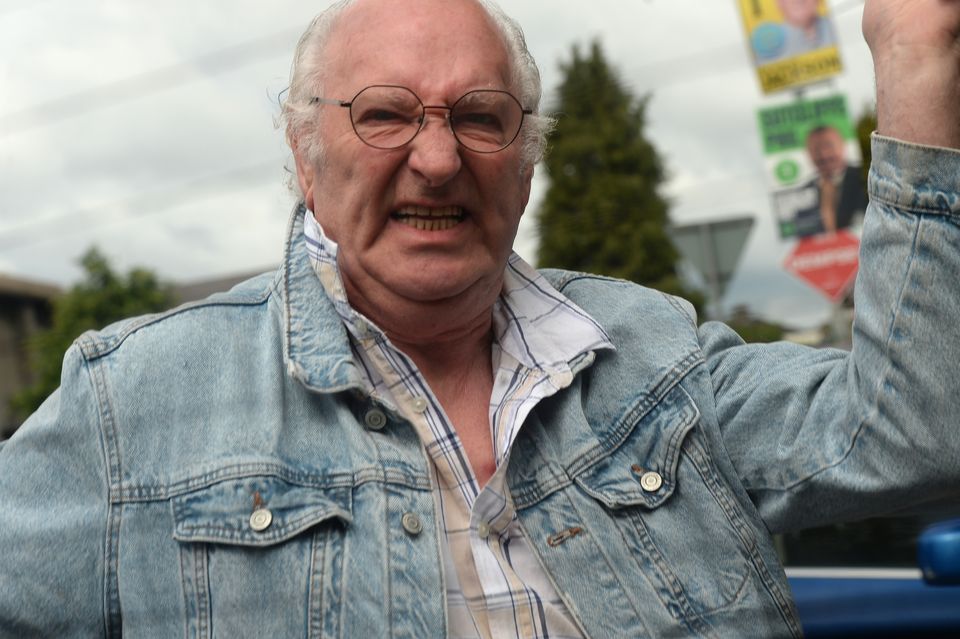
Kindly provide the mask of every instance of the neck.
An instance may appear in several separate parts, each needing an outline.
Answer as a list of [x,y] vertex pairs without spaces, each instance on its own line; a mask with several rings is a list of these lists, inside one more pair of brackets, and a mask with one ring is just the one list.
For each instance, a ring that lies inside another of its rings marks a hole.
[[491,320],[477,324],[473,329],[428,343],[421,340],[409,342],[397,337],[391,337],[392,342],[412,359],[440,400],[444,405],[454,396],[462,391],[464,387],[480,379],[485,380],[492,379],[491,349],[492,339]]
[[490,423],[489,408],[494,381],[491,347],[492,338],[491,317],[489,309],[482,321],[477,321],[473,327],[456,333],[452,332],[433,342],[426,342],[421,339],[406,341],[401,337],[393,336],[390,340],[413,360],[456,430],[477,480],[482,487],[497,470]]
[[502,271],[493,276],[480,278],[463,290],[438,300],[410,299],[367,278],[360,287],[341,268],[341,276],[348,299],[352,307],[375,323],[387,336],[393,345],[413,360],[456,430],[478,481],[483,485],[496,470],[496,466],[488,412],[494,379],[492,367],[493,308],[504,284]]
[[502,278],[497,278],[496,282],[479,282],[461,294],[451,298],[433,301],[413,300],[387,292],[378,296],[366,295],[345,277],[344,286],[351,306],[376,324],[397,348],[412,358],[435,391],[447,380],[458,376],[461,371],[475,373],[479,370],[490,370],[490,352],[492,341],[492,309],[502,287]]
[[351,304],[381,327],[395,346],[413,360],[456,430],[479,483],[483,486],[496,470],[496,466],[488,412],[494,377],[492,367],[492,301],[475,305],[451,302],[439,304],[404,304],[405,312],[392,305],[390,313],[371,313],[363,310],[363,303],[351,300]]

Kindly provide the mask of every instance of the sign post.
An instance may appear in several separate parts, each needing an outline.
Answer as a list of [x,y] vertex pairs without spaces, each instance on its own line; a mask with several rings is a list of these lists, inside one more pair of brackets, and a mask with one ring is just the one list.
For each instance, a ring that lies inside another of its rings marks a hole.
[[712,308],[714,317],[722,317],[721,300],[727,285],[734,273],[753,225],[753,217],[738,217],[718,221],[674,227],[670,229],[669,234],[681,255],[696,268],[705,279],[708,289],[708,300]]

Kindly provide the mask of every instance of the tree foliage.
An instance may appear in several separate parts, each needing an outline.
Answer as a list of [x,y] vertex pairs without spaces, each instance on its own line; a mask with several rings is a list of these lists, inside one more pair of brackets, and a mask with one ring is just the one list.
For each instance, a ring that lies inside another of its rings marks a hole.
[[131,316],[164,310],[173,305],[173,293],[169,286],[160,283],[157,277],[149,270],[134,268],[125,275],[114,273],[105,257],[93,247],[85,253],[80,262],[85,272],[83,279],[68,292],[53,301],[53,315],[51,327],[32,338],[29,347],[32,370],[37,381],[12,398],[13,410],[24,417],[35,411],[48,395],[58,387],[63,356],[73,341],[86,330],[102,328],[112,322]]
[[785,330],[781,325],[754,317],[746,305],[737,305],[732,311],[727,321],[728,325],[739,334],[745,342],[773,342],[783,339]]
[[871,144],[871,133],[877,129],[877,119],[875,110],[868,107],[858,119],[856,123],[856,133],[861,152],[863,177],[862,183],[866,190],[868,181],[868,174],[872,159]]
[[551,183],[538,213],[539,243],[538,265],[604,274],[629,280],[694,299],[699,306],[703,299],[684,288],[676,271],[679,254],[667,234],[668,202],[657,192],[665,177],[664,166],[654,146],[645,136],[647,98],[634,98],[608,63],[598,43],[593,43],[585,55],[575,45],[570,61],[560,65],[564,76],[558,91],[558,123],[549,140],[550,149],[545,162]]

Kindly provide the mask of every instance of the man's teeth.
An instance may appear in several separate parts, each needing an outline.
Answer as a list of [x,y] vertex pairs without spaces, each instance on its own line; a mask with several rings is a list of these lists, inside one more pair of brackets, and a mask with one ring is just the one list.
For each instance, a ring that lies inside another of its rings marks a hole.
[[420,207],[407,207],[398,211],[394,217],[402,223],[420,230],[432,231],[445,230],[452,228],[461,222],[464,217],[461,207],[451,206],[438,208]]

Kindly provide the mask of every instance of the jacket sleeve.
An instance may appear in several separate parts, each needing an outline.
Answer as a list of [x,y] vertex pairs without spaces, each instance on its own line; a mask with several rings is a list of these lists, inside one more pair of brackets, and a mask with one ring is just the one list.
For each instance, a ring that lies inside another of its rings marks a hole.
[[788,344],[744,345],[729,328],[714,323],[701,326],[700,337],[714,388],[716,415],[728,452],[746,488],[771,530],[779,531],[884,513],[956,508],[960,497],[960,351],[960,151],[919,146],[875,136],[869,185],[871,198],[861,240],[860,268],[856,285],[852,351],[816,350]]
[[0,449],[0,548],[4,549],[0,567],[0,637],[95,637],[107,635],[107,562],[105,558],[108,545],[108,483],[99,413],[88,367],[76,345],[67,352],[60,387]]

